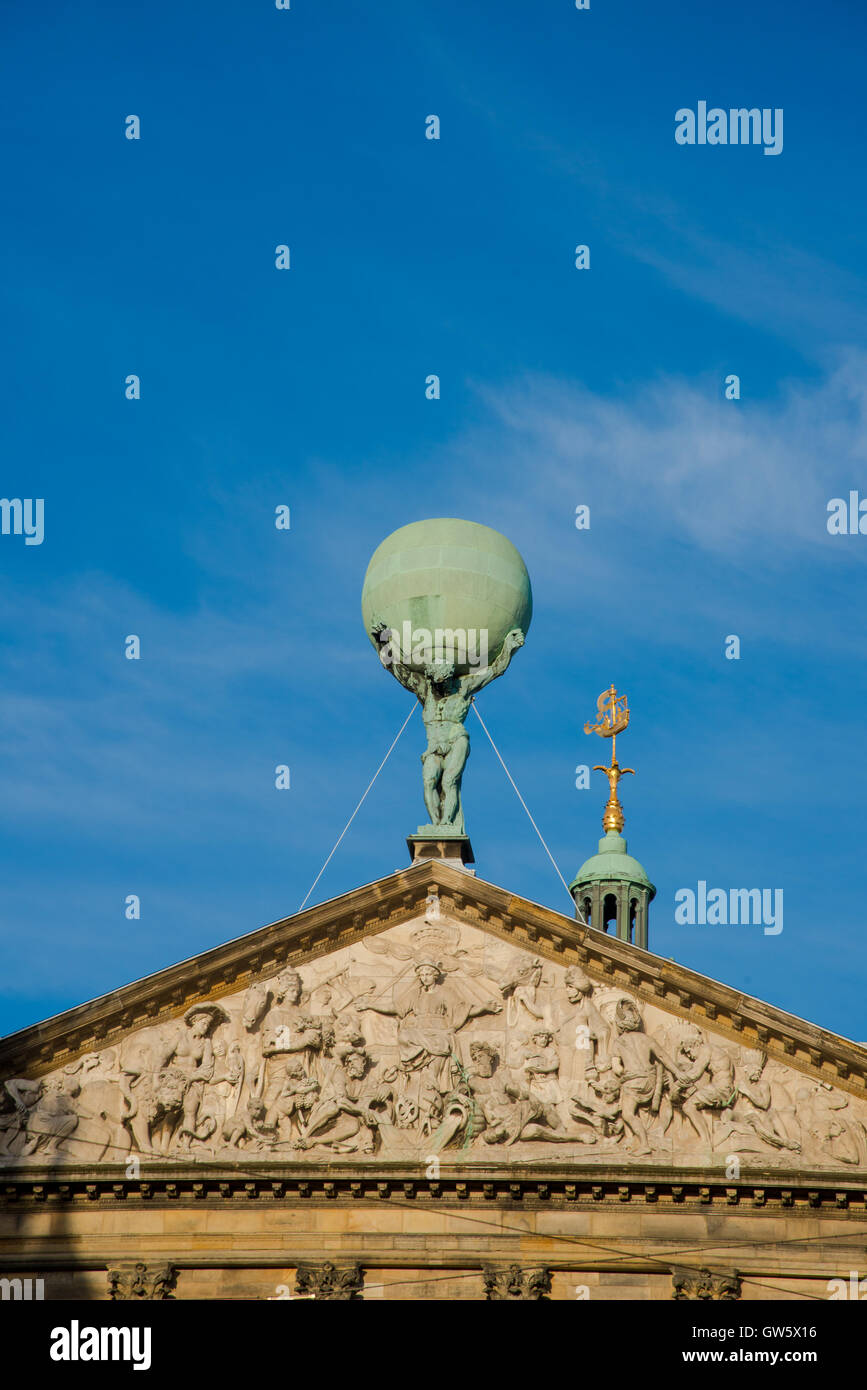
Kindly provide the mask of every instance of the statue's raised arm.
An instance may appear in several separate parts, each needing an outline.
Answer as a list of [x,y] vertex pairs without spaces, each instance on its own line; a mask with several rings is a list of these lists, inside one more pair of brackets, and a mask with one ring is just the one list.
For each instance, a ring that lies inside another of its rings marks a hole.
[[524,644],[524,633],[517,627],[507,633],[500,652],[494,662],[461,678],[460,685],[463,694],[471,696],[504,673],[510,664],[514,652]]
[[377,651],[381,664],[406,688],[424,702],[428,684],[423,673],[415,670],[396,658],[395,651],[399,649],[393,630],[387,623],[377,618],[371,625],[371,635],[377,646]]

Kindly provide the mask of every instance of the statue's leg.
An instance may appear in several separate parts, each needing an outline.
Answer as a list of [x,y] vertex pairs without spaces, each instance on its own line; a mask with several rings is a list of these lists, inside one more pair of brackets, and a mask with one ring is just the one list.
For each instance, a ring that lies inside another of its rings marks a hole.
[[712,1145],[712,1137],[710,1131],[710,1125],[693,1098],[687,1098],[682,1105],[682,1111],[700,1140],[710,1148]]
[[440,809],[440,784],[443,777],[443,759],[439,754],[428,752],[422,755],[424,795],[425,805],[432,825],[439,824],[441,820]]
[[459,818],[461,808],[460,797],[460,789],[462,773],[469,753],[469,737],[465,733],[462,738],[457,739],[446,756],[442,776],[443,800],[443,821],[448,824],[454,824]]
[[649,1146],[646,1131],[639,1113],[637,1100],[634,1096],[628,1093],[624,1089],[621,1093],[621,1108],[622,1118],[626,1127],[638,1142],[639,1147],[634,1151],[639,1154],[648,1154],[652,1151]]
[[188,1087],[183,1103],[182,1133],[190,1135],[190,1140],[197,1137],[198,1116],[204,1088],[201,1082],[193,1082]]
[[563,1130],[553,1131],[546,1126],[536,1123],[529,1123],[524,1128],[521,1134],[522,1141],[532,1141],[539,1140],[552,1143],[591,1144],[596,1143],[596,1136],[589,1130],[570,1132]]
[[297,1147],[302,1150],[308,1149],[318,1145],[326,1146],[345,1142],[353,1138],[358,1134],[360,1127],[360,1122],[358,1118],[345,1114],[339,1114],[334,1124],[325,1134],[319,1133],[323,1126],[319,1125],[315,1134],[308,1133],[306,1138],[298,1141]]

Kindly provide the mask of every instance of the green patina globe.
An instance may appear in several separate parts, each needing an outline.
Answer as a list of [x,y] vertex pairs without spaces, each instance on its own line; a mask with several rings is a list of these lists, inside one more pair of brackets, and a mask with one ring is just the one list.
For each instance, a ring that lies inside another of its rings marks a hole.
[[397,529],[378,546],[369,563],[362,590],[362,613],[367,636],[378,619],[401,635],[401,659],[414,666],[423,665],[423,661],[413,660],[403,641],[405,632],[452,633],[467,633],[467,661],[454,660],[458,675],[477,668],[481,634],[486,634],[487,664],[496,660],[508,631],[519,627],[526,635],[532,616],[532,596],[529,575],[519,552],[507,538],[489,527],[465,520],[442,518],[415,522]]

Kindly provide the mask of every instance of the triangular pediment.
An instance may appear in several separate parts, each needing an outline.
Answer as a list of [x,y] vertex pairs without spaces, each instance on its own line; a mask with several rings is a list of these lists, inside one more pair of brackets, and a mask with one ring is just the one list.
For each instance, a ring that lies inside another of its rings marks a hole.
[[509,1162],[595,1165],[706,1166],[727,1157],[768,1168],[861,1172],[867,1167],[867,1050],[678,965],[629,946],[448,865],[420,863],[116,991],[0,1041],[0,1162],[8,1169],[41,1163],[216,1162],[391,1162],[473,1166]]

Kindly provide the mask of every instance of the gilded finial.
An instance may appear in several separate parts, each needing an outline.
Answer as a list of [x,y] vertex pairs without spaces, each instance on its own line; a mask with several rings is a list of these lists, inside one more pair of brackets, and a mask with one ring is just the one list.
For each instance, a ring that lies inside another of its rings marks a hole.
[[593,770],[605,771],[609,781],[610,795],[604,811],[602,824],[605,831],[621,832],[625,823],[625,818],[617,794],[617,788],[620,778],[627,774],[635,775],[632,768],[620,768],[616,758],[616,735],[626,729],[629,723],[630,713],[626,695],[619,696],[613,684],[597,699],[597,722],[588,721],[584,726],[585,734],[596,733],[601,737],[610,737],[612,741],[612,757],[610,766],[595,765]]

